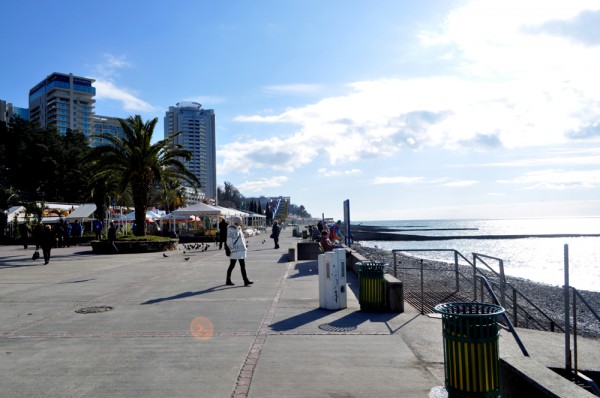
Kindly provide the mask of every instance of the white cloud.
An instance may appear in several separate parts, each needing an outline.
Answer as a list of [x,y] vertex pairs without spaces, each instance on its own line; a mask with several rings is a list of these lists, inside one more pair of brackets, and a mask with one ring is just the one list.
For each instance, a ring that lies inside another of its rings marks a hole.
[[119,70],[133,67],[133,64],[128,60],[126,56],[116,56],[108,53],[104,55],[104,62],[95,66],[94,69],[99,77],[95,78],[96,98],[99,101],[107,100],[108,101],[116,101],[121,103],[124,110],[129,111],[146,113],[155,112],[160,109],[140,98],[129,89],[120,86],[116,83],[116,79],[120,76]]
[[456,181],[450,182],[443,184],[444,186],[451,187],[465,187],[474,185],[478,183],[479,183],[479,181],[471,180],[464,180],[460,181]]
[[336,177],[343,176],[356,175],[361,173],[362,172],[358,169],[354,168],[352,169],[334,170],[327,168],[319,168],[317,172],[319,176],[330,177]]
[[285,94],[313,94],[318,92],[321,90],[321,86],[317,84],[288,84],[286,85],[273,85],[265,87],[264,91],[269,94],[278,94],[276,95]]
[[242,191],[247,192],[253,192],[258,193],[262,192],[266,189],[271,188],[276,188],[281,186],[289,179],[285,176],[276,176],[271,178],[264,178],[253,181],[247,181],[240,184],[238,188]]
[[106,53],[103,56],[104,62],[95,66],[94,69],[101,79],[106,80],[112,80],[120,76],[119,71],[120,69],[129,68],[134,65],[124,55],[118,56],[112,54]]
[[96,79],[94,85],[97,89],[96,100],[111,100],[120,102],[125,110],[139,112],[153,112],[157,110],[157,108],[133,94],[126,89],[116,86],[113,82]]
[[409,184],[420,183],[424,181],[424,177],[411,177],[399,176],[397,177],[377,177],[373,180],[373,184]]
[[[346,94],[327,98],[305,106],[288,109],[278,114],[238,116],[235,120],[246,123],[285,123],[297,125],[296,133],[267,140],[235,145],[235,151],[223,150],[224,166],[229,170],[239,167],[245,173],[254,165],[290,171],[310,162],[319,154],[324,153],[331,165],[392,156],[403,150],[436,147],[448,149],[467,148],[514,148],[563,145],[575,140],[600,140],[600,46],[579,45],[564,37],[531,31],[531,27],[540,26],[549,21],[573,18],[586,9],[599,9],[600,3],[589,1],[556,2],[539,1],[525,2],[511,0],[504,2],[472,2],[450,14],[444,26],[435,31],[423,32],[421,36],[423,50],[438,49],[440,54],[453,54],[452,61],[444,61],[454,74],[405,79],[397,78],[355,82],[348,85]],[[257,148],[261,148],[273,162],[263,162],[256,158]],[[282,92],[286,89],[307,90],[311,87],[291,86],[271,86]],[[296,153],[301,155],[292,161]]]
[[504,180],[498,181],[504,183],[510,183],[526,185],[528,189],[545,189],[560,190],[578,188],[596,188],[600,187],[600,170],[590,170],[570,171],[564,170],[552,169],[550,170],[535,171],[524,174],[512,180]]

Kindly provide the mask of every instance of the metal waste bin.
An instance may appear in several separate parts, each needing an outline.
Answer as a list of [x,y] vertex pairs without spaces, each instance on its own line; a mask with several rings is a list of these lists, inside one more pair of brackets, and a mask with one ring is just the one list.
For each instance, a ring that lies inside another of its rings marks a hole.
[[366,311],[381,311],[385,310],[384,271],[386,264],[374,262],[359,262],[357,264],[359,271],[359,302],[361,310]]
[[301,236],[300,229],[299,225],[294,225],[293,228],[293,237],[299,237]]
[[433,311],[442,315],[442,322],[444,353],[445,385],[449,397],[500,397],[498,366],[499,362],[498,339],[499,335],[498,330],[497,318],[505,312],[504,308],[497,305],[474,302],[454,302],[438,304]]

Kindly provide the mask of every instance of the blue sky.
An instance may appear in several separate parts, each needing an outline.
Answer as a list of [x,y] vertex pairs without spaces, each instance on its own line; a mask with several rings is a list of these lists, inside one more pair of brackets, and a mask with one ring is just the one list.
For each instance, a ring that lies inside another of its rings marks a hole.
[[0,98],[27,108],[28,90],[51,72],[64,72],[96,79],[96,114],[119,117],[140,114],[146,119],[159,117],[156,139],[162,138],[163,117],[168,107],[185,100],[197,101],[217,114],[217,183],[230,182],[245,196],[287,196],[316,216],[342,218],[343,200],[350,199],[352,220],[600,216],[600,1],[456,1],[437,0],[411,1],[172,1],[139,0],[90,2],[29,0],[3,3],[0,24],[4,53],[0,69]]

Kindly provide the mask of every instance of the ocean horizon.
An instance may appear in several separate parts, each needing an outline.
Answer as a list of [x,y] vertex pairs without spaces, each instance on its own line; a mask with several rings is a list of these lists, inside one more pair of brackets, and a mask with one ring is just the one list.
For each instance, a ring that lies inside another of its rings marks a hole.
[[[358,241],[362,246],[380,248],[388,251],[417,249],[422,250],[456,250],[471,261],[475,253],[502,259],[504,264],[505,274],[555,286],[564,286],[565,245],[568,245],[569,277],[569,284],[580,290],[600,291],[600,237],[544,237],[509,239],[469,239],[469,235],[543,235],[596,234],[600,233],[600,217],[567,217],[561,218],[480,219],[352,221],[351,226],[374,226],[390,229],[402,229],[391,233],[425,236],[440,236],[457,238],[448,240],[410,241],[375,240],[365,241]],[[425,259],[454,263],[453,252],[432,252],[405,253]],[[498,261],[490,260],[486,263],[495,271],[499,270]]]

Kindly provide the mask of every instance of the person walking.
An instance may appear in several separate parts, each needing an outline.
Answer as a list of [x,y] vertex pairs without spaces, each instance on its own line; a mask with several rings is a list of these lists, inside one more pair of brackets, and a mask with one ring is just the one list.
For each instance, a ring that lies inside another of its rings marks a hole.
[[95,235],[95,239],[97,240],[101,240],[101,234],[103,227],[103,222],[100,220],[98,219],[93,222],[93,231]]
[[237,216],[232,218],[232,224],[227,229],[227,234],[226,243],[231,251],[230,257],[230,264],[227,272],[226,285],[235,285],[231,280],[231,275],[237,261],[239,261],[242,276],[245,286],[249,286],[255,282],[249,280],[246,273],[245,262],[247,251],[245,239],[241,227],[241,218]]
[[82,224],[80,223],[78,219],[76,219],[74,225],[73,223],[72,231],[72,235],[74,242],[75,246],[79,246],[79,242],[83,232]]
[[274,249],[279,249],[279,237],[281,229],[279,225],[277,220],[274,220],[273,223],[272,229],[272,233],[270,237],[274,240],[274,245],[275,243]]
[[227,239],[227,229],[229,225],[225,220],[224,218],[221,218],[221,220],[219,223],[219,250],[221,250]]
[[116,246],[115,242],[117,239],[116,233],[116,229],[115,225],[113,221],[111,221],[110,224],[107,235],[108,239],[109,246],[112,251],[112,252],[116,253],[119,251]]
[[31,228],[27,222],[20,224],[20,232],[23,243],[24,250],[28,249],[29,239],[30,235],[32,231]]
[[40,245],[42,249],[44,260],[44,265],[46,265],[50,262],[51,250],[56,244],[56,238],[53,230],[50,225],[46,224],[43,228],[41,232],[40,241]]

